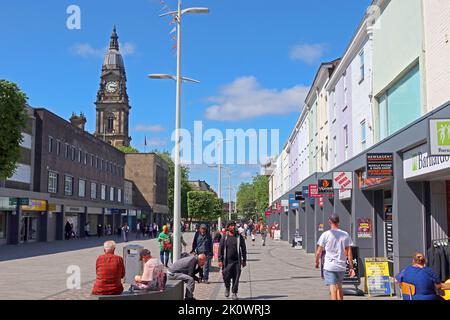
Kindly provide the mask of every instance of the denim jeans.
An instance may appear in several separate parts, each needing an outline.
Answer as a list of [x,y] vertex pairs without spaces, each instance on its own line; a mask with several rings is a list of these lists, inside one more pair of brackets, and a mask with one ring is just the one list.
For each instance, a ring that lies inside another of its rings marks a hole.
[[212,258],[207,256],[206,254],[207,260],[206,258],[205,265],[203,267],[202,272],[201,270],[200,275],[204,281],[207,281],[209,279],[209,275],[211,263]]
[[167,267],[168,265],[170,252],[168,251],[160,251],[160,255],[161,263],[162,263]]

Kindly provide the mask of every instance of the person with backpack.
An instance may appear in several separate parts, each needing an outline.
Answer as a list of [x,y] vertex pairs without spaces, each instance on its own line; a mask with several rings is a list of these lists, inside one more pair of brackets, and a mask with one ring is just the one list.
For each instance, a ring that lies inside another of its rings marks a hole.
[[172,257],[173,241],[172,236],[173,235],[169,233],[169,228],[168,226],[164,226],[162,232],[160,233],[158,238],[158,242],[160,242],[160,258],[162,263],[168,268],[169,256]]
[[245,240],[242,235],[238,234],[235,222],[229,222],[227,226],[227,233],[221,240],[219,250],[219,266],[222,270],[223,278],[225,286],[225,297],[229,298],[231,286],[231,282],[233,282],[232,291],[232,299],[237,301],[238,297],[237,297],[241,272],[241,267],[246,267],[247,255]]

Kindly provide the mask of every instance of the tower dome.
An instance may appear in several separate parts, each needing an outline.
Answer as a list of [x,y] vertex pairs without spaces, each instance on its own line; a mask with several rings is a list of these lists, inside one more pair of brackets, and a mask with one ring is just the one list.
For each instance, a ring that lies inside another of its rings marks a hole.
[[108,52],[105,57],[103,64],[103,69],[111,70],[112,69],[124,69],[124,64],[122,56],[119,50],[119,45],[118,38],[119,38],[116,31],[116,27],[114,25],[113,31],[111,37],[110,46]]

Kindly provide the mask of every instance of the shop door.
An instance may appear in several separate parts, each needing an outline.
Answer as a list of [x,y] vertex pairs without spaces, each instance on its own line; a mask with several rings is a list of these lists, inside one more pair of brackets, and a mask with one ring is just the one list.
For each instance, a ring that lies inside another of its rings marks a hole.
[[22,217],[21,222],[21,227],[20,231],[21,241],[22,243],[31,242],[36,242],[37,240],[37,233],[38,221],[37,217]]
[[394,255],[393,244],[394,241],[393,236],[393,222],[392,199],[392,191],[384,191],[384,202],[383,200],[384,208],[384,214],[385,236],[385,241],[386,255],[389,261],[393,263],[393,253]]

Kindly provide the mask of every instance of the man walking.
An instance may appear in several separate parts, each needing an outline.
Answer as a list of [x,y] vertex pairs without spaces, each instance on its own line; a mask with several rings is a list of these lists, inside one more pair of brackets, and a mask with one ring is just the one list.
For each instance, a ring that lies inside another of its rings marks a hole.
[[349,263],[350,277],[354,277],[355,273],[353,265],[352,247],[353,243],[348,233],[339,229],[339,216],[335,214],[330,216],[328,221],[331,229],[323,233],[319,239],[317,244],[316,259],[316,263],[315,268],[319,268],[322,251],[325,250],[324,265],[324,277],[326,285],[330,286],[331,300],[343,300],[343,296],[342,283],[346,272],[347,264],[347,259]]
[[239,280],[241,272],[241,268],[246,266],[247,255],[245,241],[243,237],[237,231],[235,222],[229,222],[227,226],[227,233],[221,240],[219,250],[219,267],[222,268],[223,278],[225,285],[225,297],[229,298],[231,285],[231,281],[233,281],[232,292],[233,293],[232,297],[233,301],[238,299],[237,294],[238,294]]
[[185,296],[185,300],[195,300],[194,296],[195,284],[195,280],[200,281],[195,275],[204,266],[206,259],[205,255],[202,254],[198,256],[189,256],[178,260],[168,269],[167,274],[169,280],[180,280],[184,282],[186,286]]
[[141,224],[139,221],[136,226],[136,240],[140,239],[141,225]]
[[127,224],[128,223],[125,223],[122,228],[123,238],[124,238],[124,242],[128,242],[128,238],[129,228]]
[[205,284],[209,284],[209,272],[212,256],[213,258],[213,243],[211,235],[207,231],[207,227],[204,223],[200,227],[199,231],[195,234],[192,246],[192,251],[190,252],[198,255],[203,254],[206,256],[206,261],[203,270],[203,276],[202,274],[201,279]]

